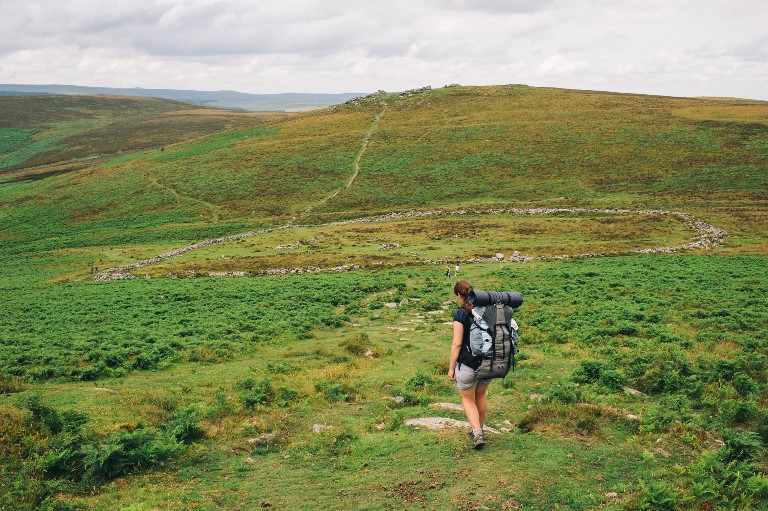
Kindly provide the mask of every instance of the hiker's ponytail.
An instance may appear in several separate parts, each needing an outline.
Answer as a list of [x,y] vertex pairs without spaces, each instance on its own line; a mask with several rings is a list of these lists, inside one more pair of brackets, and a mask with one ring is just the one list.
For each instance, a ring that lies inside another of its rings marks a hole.
[[473,306],[469,303],[468,298],[473,289],[472,285],[466,280],[462,279],[457,282],[454,287],[454,294],[462,296],[463,300],[462,308],[467,312],[471,314]]

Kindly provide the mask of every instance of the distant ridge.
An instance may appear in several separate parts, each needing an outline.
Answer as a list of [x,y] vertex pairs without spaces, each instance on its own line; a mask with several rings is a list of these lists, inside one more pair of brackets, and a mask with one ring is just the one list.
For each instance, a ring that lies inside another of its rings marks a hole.
[[107,95],[162,98],[228,109],[259,111],[305,111],[342,103],[354,97],[362,96],[368,93],[340,93],[336,94],[306,93],[254,94],[226,90],[222,91],[208,91],[161,89],[93,87],[66,85],[46,85],[0,84],[0,96],[30,94],[39,95],[56,94],[71,95],[75,94],[92,95]]

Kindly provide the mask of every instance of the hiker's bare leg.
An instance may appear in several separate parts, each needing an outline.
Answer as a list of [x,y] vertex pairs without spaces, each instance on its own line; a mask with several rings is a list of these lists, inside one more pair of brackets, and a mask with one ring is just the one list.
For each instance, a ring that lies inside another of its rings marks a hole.
[[464,411],[473,430],[480,429],[482,424],[480,417],[476,400],[476,388],[474,387],[465,390],[460,388],[460,394]]
[[478,384],[475,387],[475,403],[478,411],[479,421],[480,426],[484,425],[486,416],[487,408],[487,395],[488,385]]

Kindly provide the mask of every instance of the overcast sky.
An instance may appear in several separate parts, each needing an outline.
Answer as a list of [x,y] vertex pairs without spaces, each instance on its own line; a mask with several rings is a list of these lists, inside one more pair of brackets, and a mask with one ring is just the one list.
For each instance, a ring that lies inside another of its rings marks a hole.
[[298,92],[370,92],[381,89],[392,92],[425,86],[439,87],[447,84],[482,85],[521,83],[530,85],[682,96],[729,96],[768,100],[768,0],[205,0],[0,0],[0,83],[223,90],[257,93]]

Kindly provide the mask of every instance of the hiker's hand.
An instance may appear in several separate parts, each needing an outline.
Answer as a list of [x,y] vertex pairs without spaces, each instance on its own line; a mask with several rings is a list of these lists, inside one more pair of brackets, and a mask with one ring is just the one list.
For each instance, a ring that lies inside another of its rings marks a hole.
[[449,380],[454,381],[455,381],[454,370],[449,370],[448,372],[448,376]]

